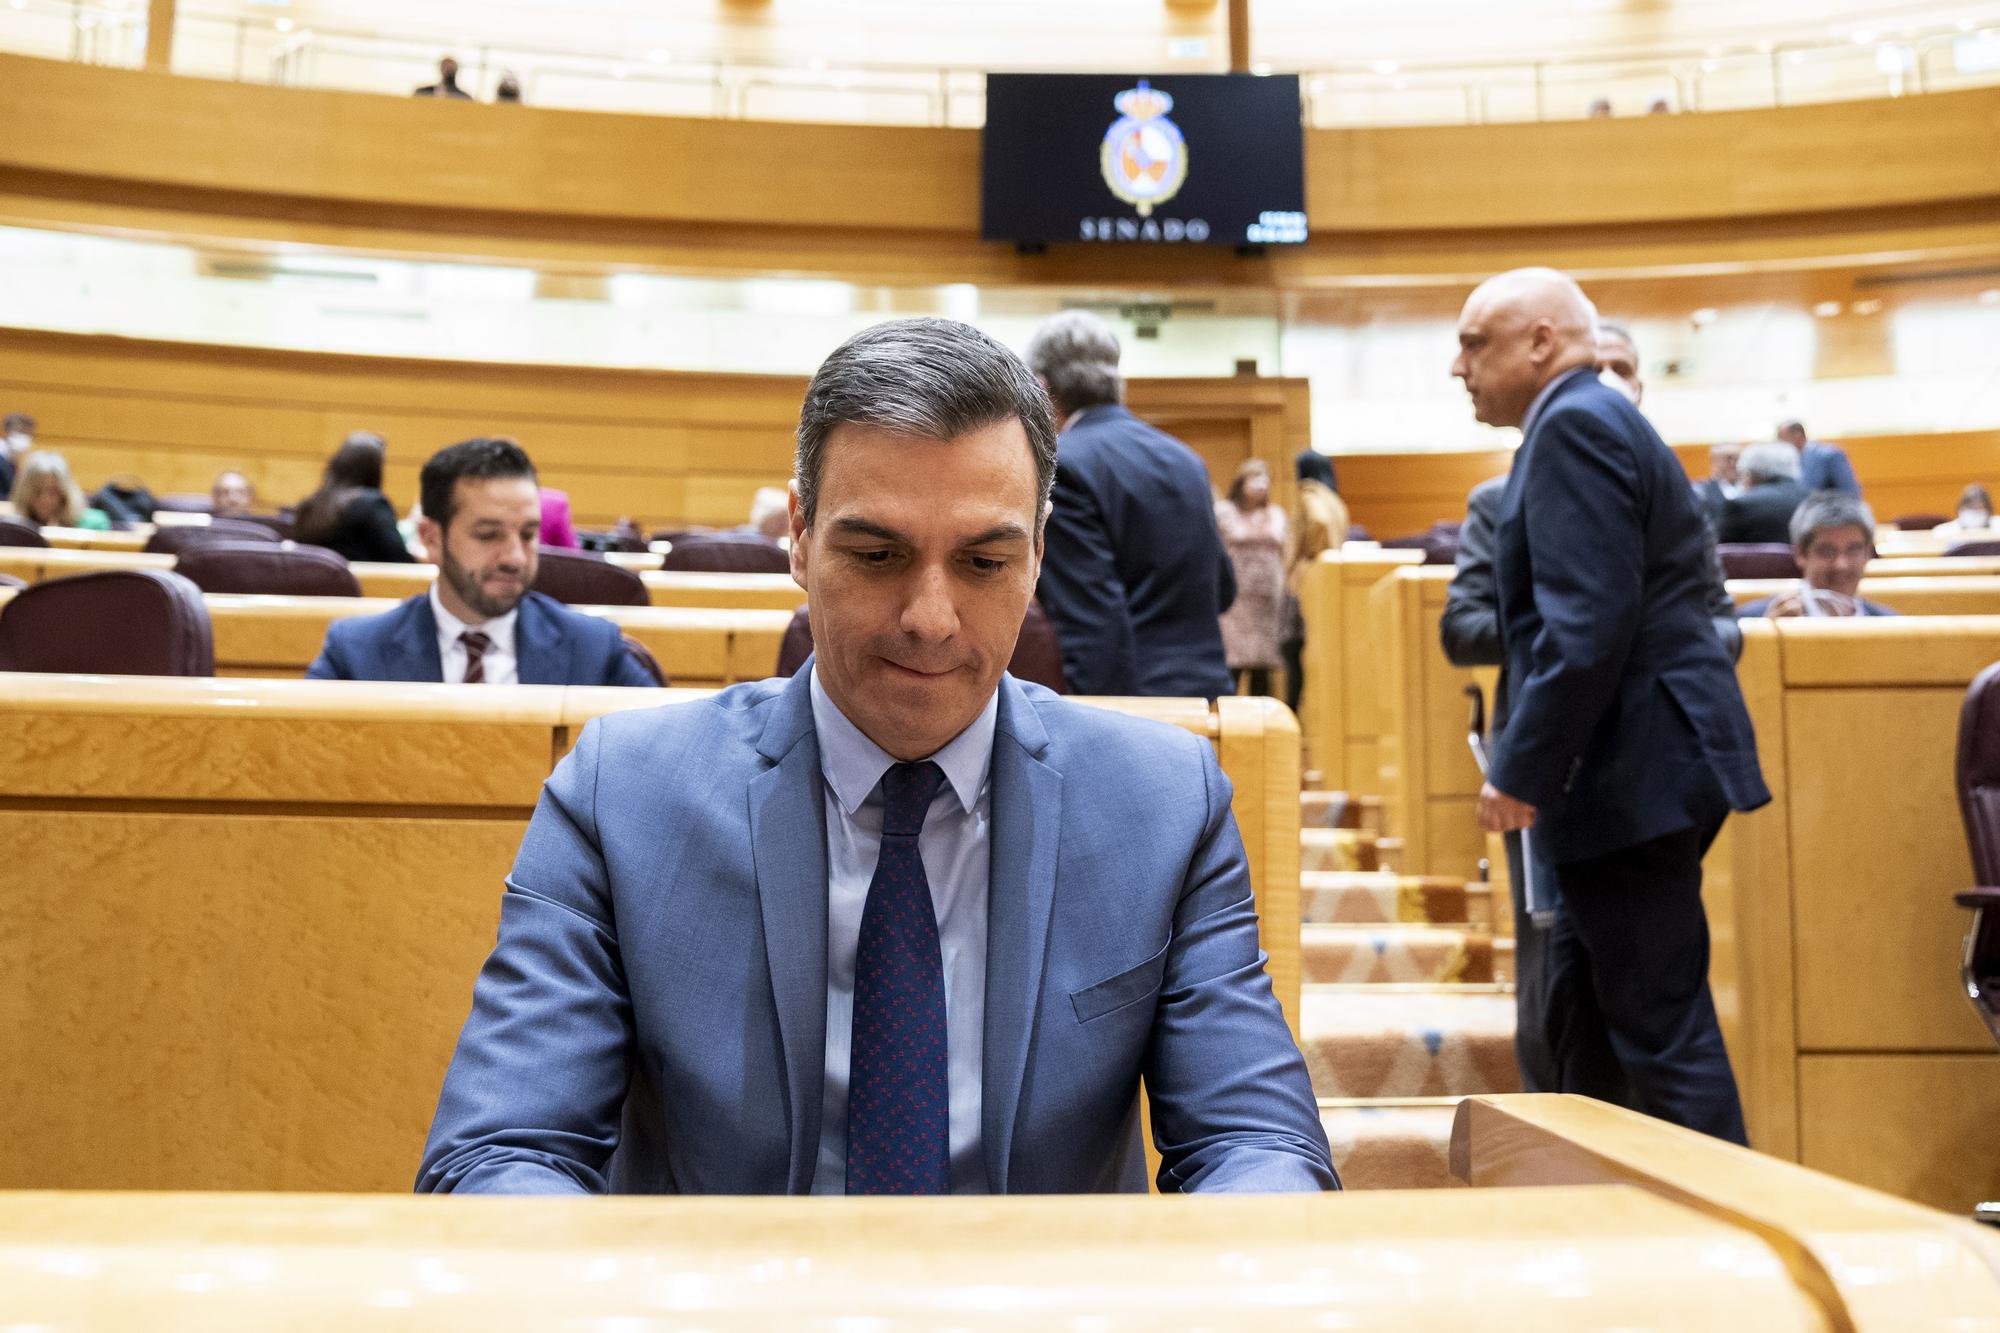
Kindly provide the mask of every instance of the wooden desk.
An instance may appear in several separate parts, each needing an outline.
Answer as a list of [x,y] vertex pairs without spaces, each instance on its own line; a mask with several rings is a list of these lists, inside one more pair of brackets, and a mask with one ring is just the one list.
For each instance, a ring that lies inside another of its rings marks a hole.
[[1382,704],[1384,674],[1378,650],[1371,634],[1369,594],[1375,584],[1395,570],[1422,563],[1422,551],[1382,548],[1366,543],[1326,552],[1306,568],[1299,594],[1307,634],[1301,711],[1309,766],[1319,772],[1325,789],[1372,795],[1381,793],[1379,743],[1385,720]]
[[152,534],[152,524],[121,532],[51,526],[42,528],[41,532],[52,548],[136,553],[142,550]]
[[2000,1121],[2000,1055],[1957,984],[1966,917],[1951,895],[1973,882],[1953,779],[1959,709],[1972,676],[2000,657],[2000,616],[1944,619],[1745,621],[1745,651],[1739,671],[1773,805],[1731,820],[1710,861],[1723,855],[1737,890],[1727,908],[1710,898],[1711,921],[1719,936],[1734,937],[1735,964],[1725,978],[1718,950],[1718,1006],[1737,1013],[1731,1043],[1757,1146],[1850,1179],[1953,1210],[2000,1193],[2000,1155],[1993,1150],[1992,1126]]
[[0,572],[33,584],[51,578],[102,570],[132,568],[173,569],[176,557],[168,554],[149,554],[138,551],[105,551],[62,548],[0,547]]
[[[1916,576],[1875,577],[1871,565],[1871,576],[1863,579],[1859,590],[1862,597],[1886,606],[1906,616],[1947,616],[2000,614],[2000,575]],[[1796,579],[1773,580],[1730,580],[1726,586],[1739,607],[1759,598],[1791,591],[1799,585]]]
[[[0,1187],[407,1190],[478,970],[494,939],[502,884],[543,780],[585,722],[607,710],[699,699],[701,692],[290,681],[0,675],[0,844],[9,847],[0,905],[0,1016],[10,1076],[0,1081]],[[1210,737],[1236,793],[1274,986],[1296,1027],[1298,1008],[1298,733],[1282,706],[1251,700],[1118,702]]]

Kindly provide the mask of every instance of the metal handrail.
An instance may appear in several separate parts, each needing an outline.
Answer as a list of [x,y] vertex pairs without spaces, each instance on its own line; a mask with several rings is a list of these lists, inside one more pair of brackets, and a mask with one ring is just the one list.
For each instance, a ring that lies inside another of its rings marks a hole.
[[[644,54],[552,45],[463,44],[446,35],[296,26],[285,16],[249,17],[183,7],[178,15],[177,46],[213,33],[228,54],[219,64],[177,57],[177,65],[203,64],[200,73],[290,85],[362,87],[322,72],[322,64],[340,55],[364,55],[426,69],[437,55],[458,48],[471,88],[489,89],[503,69],[517,74],[527,100],[540,105],[700,114],[727,119],[755,119],[752,94],[760,90],[794,99],[783,119],[842,119],[940,125],[979,124],[985,69],[949,64],[876,61],[852,65],[798,64],[717,56],[649,61]],[[1353,60],[1300,71],[1308,125],[1487,122],[1573,118],[1555,103],[1554,92],[1644,84],[1674,112],[1792,103],[1801,99],[1798,75],[1837,56],[1872,56],[1868,75],[1843,74],[1811,95],[1819,101],[1924,94],[1946,80],[1938,59],[1966,42],[1995,42],[1991,65],[1950,71],[1956,87],[2000,83],[2000,11],[1990,29],[1961,24],[1867,42],[1801,41],[1605,48],[1548,58]],[[144,58],[144,5],[114,8],[105,0],[9,0],[0,11],[0,50],[8,47],[9,28],[56,17],[68,25],[67,59],[130,66]],[[1427,94],[1451,114],[1417,114],[1414,99]],[[1356,114],[1356,102],[1380,103],[1386,114]],[[1508,94],[1518,101],[1515,115],[1495,106]],[[642,91],[610,96],[613,84]],[[817,108],[795,105],[802,98],[819,98]],[[1726,77],[1734,91],[1715,92]]]

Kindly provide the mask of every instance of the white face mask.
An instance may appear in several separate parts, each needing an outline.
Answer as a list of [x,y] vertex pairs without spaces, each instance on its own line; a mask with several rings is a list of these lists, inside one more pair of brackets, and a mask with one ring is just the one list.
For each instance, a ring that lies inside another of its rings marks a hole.
[[5,438],[7,446],[16,454],[24,452],[32,446],[32,436],[17,431],[7,434]]
[[1984,528],[1990,525],[1991,516],[1984,511],[1974,508],[1961,508],[1957,513],[1957,525],[1962,528]]
[[1630,383],[1609,369],[1600,370],[1598,378],[1607,387],[1612,389],[1636,406],[1639,401],[1639,395]]

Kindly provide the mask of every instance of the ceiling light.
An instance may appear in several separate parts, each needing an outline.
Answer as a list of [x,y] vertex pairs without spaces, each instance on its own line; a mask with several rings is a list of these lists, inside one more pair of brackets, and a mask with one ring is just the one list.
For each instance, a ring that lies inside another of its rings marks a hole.
[[2000,289],[1988,289],[1979,293],[1978,299],[1980,303],[1990,305],[2000,304]]
[[1719,317],[1719,311],[1712,307],[1705,307],[1694,310],[1691,315],[1691,322],[1698,327],[1714,323]]
[[274,21],[274,26],[279,33],[291,33],[296,26],[294,20],[288,17],[280,17]]
[[1857,45],[1870,45],[1876,40],[1876,34],[1871,30],[1858,30],[1851,35],[1852,42]]
[[1873,298],[1855,302],[1851,308],[1852,313],[1863,316],[1877,314],[1882,310],[1884,304],[1882,300]]
[[1828,300],[1817,303],[1812,307],[1813,316],[1820,318],[1830,318],[1840,315],[1843,309],[1842,302]]
[[1272,66],[1267,62],[1256,62],[1251,65],[1250,72],[1257,76],[1269,76],[1272,72]]

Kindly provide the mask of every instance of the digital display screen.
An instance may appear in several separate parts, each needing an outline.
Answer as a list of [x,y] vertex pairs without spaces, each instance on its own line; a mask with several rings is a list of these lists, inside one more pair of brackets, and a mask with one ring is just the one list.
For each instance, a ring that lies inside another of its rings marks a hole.
[[986,80],[986,117],[982,149],[982,238],[1020,243],[1269,245],[1302,243],[1307,239],[1299,81],[1296,77],[1240,74],[1162,75],[1055,75],[989,74]]

